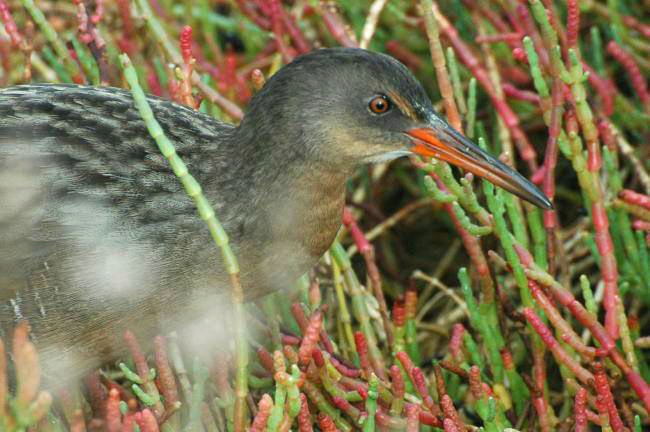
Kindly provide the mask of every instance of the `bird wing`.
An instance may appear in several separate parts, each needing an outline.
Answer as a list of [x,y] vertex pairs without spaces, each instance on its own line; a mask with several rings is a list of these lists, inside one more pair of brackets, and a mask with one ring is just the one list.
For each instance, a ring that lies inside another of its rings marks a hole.
[[[150,137],[127,91],[63,85],[29,85],[0,90],[0,327],[10,328],[17,319],[28,318],[41,345],[54,354],[59,347],[84,346],[102,352],[111,351],[122,333],[110,331],[121,326],[149,327],[145,332],[151,334],[156,314],[188,300],[178,288],[209,284],[194,272],[192,260],[207,254],[213,263],[217,254],[191,201]],[[200,182],[215,174],[211,163],[219,159],[219,145],[233,128],[194,111],[160,99],[150,98],[157,119]],[[205,252],[199,247],[202,242],[210,250]],[[208,151],[213,155],[208,162],[205,155]]]

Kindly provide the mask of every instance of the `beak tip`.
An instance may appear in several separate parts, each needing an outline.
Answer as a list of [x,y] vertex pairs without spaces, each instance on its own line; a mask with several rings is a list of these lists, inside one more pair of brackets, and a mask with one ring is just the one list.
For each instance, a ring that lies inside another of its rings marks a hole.
[[542,208],[545,210],[550,211],[555,210],[554,204],[545,196],[544,195],[544,199],[542,202]]
[[532,187],[527,196],[520,197],[531,203],[535,205],[543,210],[548,211],[555,210],[554,204],[548,196],[535,186],[531,182],[530,184]]
[[555,209],[553,202],[540,190],[534,185],[528,181],[529,180],[524,179],[525,183],[523,183],[524,188],[517,190],[518,191],[511,190],[511,192],[518,196],[522,199],[528,202],[545,211],[551,211]]

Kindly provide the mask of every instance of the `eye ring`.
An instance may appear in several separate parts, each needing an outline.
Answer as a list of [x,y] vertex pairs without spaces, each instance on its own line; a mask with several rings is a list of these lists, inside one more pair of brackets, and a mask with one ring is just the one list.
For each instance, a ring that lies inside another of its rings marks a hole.
[[384,95],[379,95],[372,98],[369,103],[368,106],[371,112],[375,114],[384,114],[390,110],[392,105],[390,100]]

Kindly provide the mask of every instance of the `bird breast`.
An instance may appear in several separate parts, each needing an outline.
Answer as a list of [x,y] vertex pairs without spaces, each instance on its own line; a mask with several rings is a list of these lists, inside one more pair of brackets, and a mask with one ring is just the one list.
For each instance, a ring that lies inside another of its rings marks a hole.
[[264,217],[253,225],[247,225],[246,231],[242,237],[242,258],[250,262],[255,274],[248,278],[245,261],[242,266],[247,298],[253,298],[271,291],[285,289],[291,286],[299,276],[307,272],[330,247],[340,227],[345,195],[344,190],[347,173],[320,167],[313,169],[306,169],[302,166],[296,166],[293,172],[278,179],[267,187],[266,196],[271,198],[262,202],[260,212]]

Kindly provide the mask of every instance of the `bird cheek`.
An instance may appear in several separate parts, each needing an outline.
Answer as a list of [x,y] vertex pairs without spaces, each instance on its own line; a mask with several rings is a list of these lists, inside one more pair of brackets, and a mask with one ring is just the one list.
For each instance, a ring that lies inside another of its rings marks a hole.
[[407,156],[411,154],[411,152],[407,150],[394,150],[392,151],[379,153],[370,156],[365,159],[365,162],[370,163],[382,163],[391,161],[400,157]]
[[400,133],[401,134],[393,134],[380,136],[376,140],[366,142],[366,153],[364,158],[364,162],[369,163],[378,163],[387,162],[410,154],[411,141]]
[[369,144],[366,139],[359,138],[359,135],[355,129],[340,127],[333,127],[328,130],[326,135],[327,145],[319,146],[322,152],[322,158],[333,164],[340,165],[344,167],[351,165],[357,165],[361,159],[365,157],[368,152],[367,148]]

